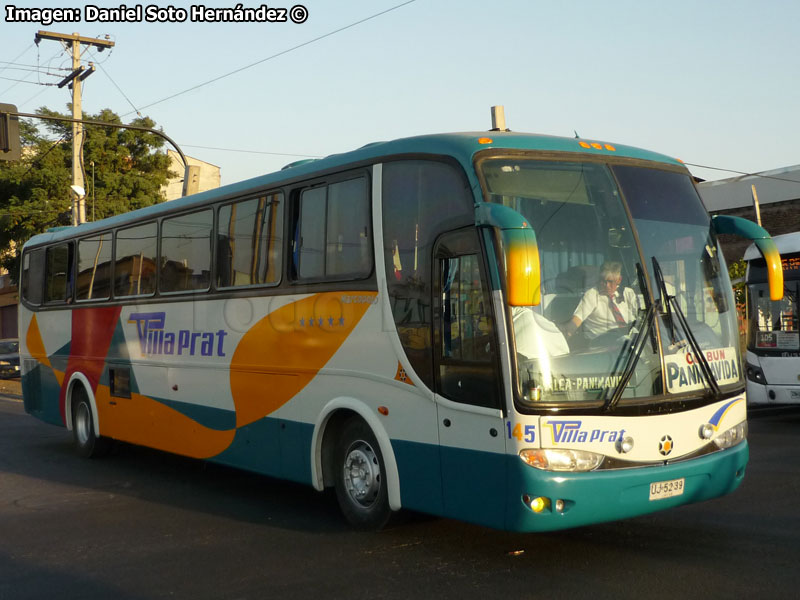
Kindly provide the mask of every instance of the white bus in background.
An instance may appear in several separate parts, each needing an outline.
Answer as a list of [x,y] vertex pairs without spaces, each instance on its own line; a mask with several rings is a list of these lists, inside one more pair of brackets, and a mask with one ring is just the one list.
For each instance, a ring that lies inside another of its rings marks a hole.
[[749,405],[784,404],[800,404],[800,328],[798,320],[798,293],[800,289],[800,233],[777,235],[773,239],[782,258],[784,285],[784,295],[782,300],[771,302],[765,262],[755,245],[749,246],[744,255],[747,266],[746,280],[747,288],[747,346],[746,359],[747,399]]

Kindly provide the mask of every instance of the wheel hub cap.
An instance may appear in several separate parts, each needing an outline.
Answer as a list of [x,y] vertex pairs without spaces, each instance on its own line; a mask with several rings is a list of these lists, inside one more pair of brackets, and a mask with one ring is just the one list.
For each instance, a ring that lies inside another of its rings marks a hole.
[[344,478],[345,486],[351,498],[357,503],[363,506],[370,506],[377,498],[381,483],[381,476],[379,462],[375,453],[369,444],[362,442],[356,442],[350,449],[346,457],[344,467]]

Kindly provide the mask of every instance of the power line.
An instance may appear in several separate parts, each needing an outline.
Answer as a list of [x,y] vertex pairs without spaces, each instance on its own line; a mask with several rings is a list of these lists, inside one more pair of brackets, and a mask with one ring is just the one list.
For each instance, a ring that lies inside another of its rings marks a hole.
[[[51,86],[58,86],[54,83],[42,83],[35,81],[29,81],[22,79],[16,79],[5,77],[0,77],[0,79],[9,81],[13,81],[17,83],[26,83],[34,85]],[[10,90],[12,88],[8,88],[6,91]],[[10,86],[13,87],[15,86]]]
[[[7,88],[0,92],[0,97],[3,97],[8,92],[15,87],[20,83],[34,83],[32,82],[28,82],[27,78],[31,76],[29,74],[25,79],[21,80],[13,79],[8,79],[11,81],[15,81],[15,83]],[[55,59],[60,53],[60,51],[52,56],[48,61],[48,63]],[[15,60],[24,54],[31,47],[29,47],[17,56],[14,60]],[[39,63],[39,49],[37,45],[37,63]],[[54,85],[52,84],[42,84],[41,82],[37,82],[37,84],[46,85]],[[0,69],[0,73],[6,69]]]
[[[287,49],[214,78],[141,107],[140,109],[143,110],[172,99],[251,68],[258,65],[291,52],[366,22],[415,2],[417,0],[407,0],[407,1],[332,31]],[[127,113],[121,116],[126,116],[132,113]]]
[[18,105],[18,110],[23,108],[25,106],[30,102],[47,91],[46,89],[42,89],[42,90],[38,92],[33,96],[24,101]]
[[739,171],[731,169],[722,168],[686,162],[683,163],[686,165],[704,169],[734,173],[745,176],[756,177],[799,184],[800,184],[800,180],[794,179],[783,178],[775,176],[758,173],[752,173]]
[[[26,48],[18,55],[12,60],[15,61],[18,59],[36,44],[32,44]],[[3,67],[0,71],[0,72],[4,71],[7,67]]]
[[322,158],[322,156],[316,155],[297,154],[276,152],[251,150],[237,149],[214,147],[186,144],[182,144],[183,147],[222,151],[256,154],[281,156],[303,158]]
[[[125,99],[131,106],[139,117],[142,117],[141,113],[133,103],[119,86],[113,79],[110,75],[102,65],[100,61],[94,63],[97,65]],[[89,53],[92,58],[96,58],[94,54],[90,50]]]
[[[1,70],[9,69],[24,70],[40,70],[42,69],[41,65],[30,65],[22,63],[18,63],[5,61],[0,61],[0,64],[8,65]],[[70,71],[70,69],[63,67],[50,67],[47,69],[66,71]]]

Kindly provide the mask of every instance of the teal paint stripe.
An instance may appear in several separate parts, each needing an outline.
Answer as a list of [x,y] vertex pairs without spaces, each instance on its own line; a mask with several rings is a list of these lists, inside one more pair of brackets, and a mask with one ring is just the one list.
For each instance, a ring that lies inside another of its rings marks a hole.
[[221,431],[228,431],[236,428],[236,415],[235,410],[230,410],[158,398],[151,398],[151,399],[171,408],[201,425],[210,429]]
[[304,423],[272,418],[264,418],[237,430],[234,440],[228,449],[212,459],[212,461],[270,476],[278,477],[288,480],[311,485],[311,444],[314,426]]
[[60,396],[60,386],[52,368],[38,364],[36,367],[21,377],[24,407],[27,413],[45,422],[60,426],[65,426],[61,413],[59,400]]
[[401,501],[403,508],[438,515],[444,515],[442,496],[441,469],[440,456],[438,445],[428,444],[398,440],[391,440],[392,447],[398,468],[401,496]]
[[279,427],[279,420],[265,418],[237,430],[234,440],[226,450],[212,459],[211,461],[271,476],[281,476],[280,464]]
[[66,372],[71,350],[71,341],[66,344],[54,352],[48,359],[53,369],[62,372]]
[[507,491],[507,478],[508,456],[504,454],[461,449],[442,446],[440,450],[442,463],[442,479],[444,502],[444,514],[449,518],[454,518],[493,528],[502,529],[506,521]]

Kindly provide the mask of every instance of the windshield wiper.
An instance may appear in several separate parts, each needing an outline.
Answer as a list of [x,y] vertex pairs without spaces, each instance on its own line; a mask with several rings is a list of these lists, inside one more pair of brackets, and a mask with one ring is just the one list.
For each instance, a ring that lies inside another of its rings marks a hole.
[[675,344],[676,338],[675,332],[676,328],[673,319],[673,313],[677,318],[678,322],[684,333],[685,337],[700,367],[701,371],[708,382],[713,399],[721,396],[721,391],[708,362],[697,340],[692,332],[687,320],[675,296],[667,293],[666,286],[660,266],[654,255],[652,259],[654,269],[654,273],[661,295],[661,304],[665,309],[673,345]]
[[[636,267],[640,290],[646,306],[647,311],[652,307],[653,301],[649,293],[645,273],[641,263],[637,262]],[[657,337],[654,329],[650,328],[651,336],[650,334],[652,349],[654,354],[658,352],[658,346]]]
[[[655,307],[652,302],[648,302],[647,308],[644,316],[642,328],[637,332],[630,345],[631,349],[624,367],[620,380],[613,393],[605,402],[602,410],[607,411],[613,409],[620,400],[625,389],[633,375],[644,347],[647,339],[655,321]],[[625,347],[624,346],[619,358],[624,354]]]
[[654,255],[652,258],[654,273],[660,296],[659,302],[660,306],[666,317],[664,320],[669,329],[670,339],[670,343],[674,346],[677,339],[670,301],[670,296],[667,291],[666,284],[659,264]]

